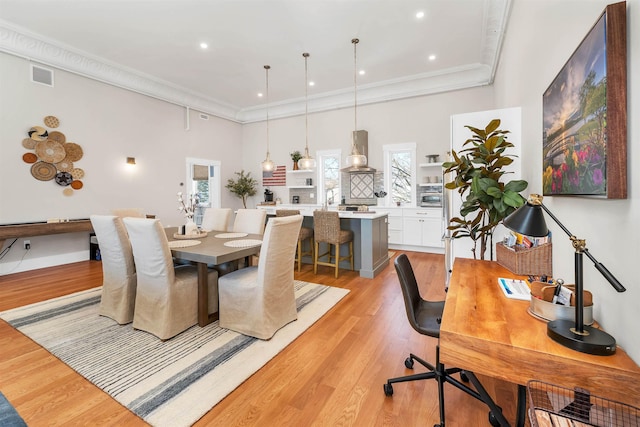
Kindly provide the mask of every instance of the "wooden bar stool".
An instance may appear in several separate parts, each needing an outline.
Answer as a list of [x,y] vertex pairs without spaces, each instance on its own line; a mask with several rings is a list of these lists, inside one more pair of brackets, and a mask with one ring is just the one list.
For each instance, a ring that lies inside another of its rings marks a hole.
[[[310,255],[313,260],[314,246],[314,229],[307,227],[301,227],[298,238],[297,248],[296,252],[296,256],[294,262],[298,262],[298,272],[301,272],[302,256]],[[291,209],[276,209],[276,217],[290,216],[295,215],[300,215],[300,211]],[[305,240],[309,240],[309,251],[303,251],[303,244]]]
[[[350,261],[351,270],[354,270],[353,242],[354,234],[352,230],[342,230],[340,227],[340,220],[338,212],[334,211],[322,211],[316,210],[314,213],[314,235],[315,243],[314,266],[314,274],[317,274],[317,265],[331,266],[335,268],[335,278],[338,278],[339,265],[340,261],[346,260]],[[349,243],[349,253],[345,256],[340,256],[340,246],[345,243]],[[326,252],[320,254],[320,243],[327,243],[328,247]],[[320,261],[318,260],[327,255],[327,261]],[[332,244],[335,248],[333,256],[331,249]]]

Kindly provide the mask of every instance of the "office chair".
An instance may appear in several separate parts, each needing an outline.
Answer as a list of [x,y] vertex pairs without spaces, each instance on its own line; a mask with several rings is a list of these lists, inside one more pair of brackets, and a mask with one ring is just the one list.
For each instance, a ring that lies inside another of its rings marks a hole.
[[[397,272],[404,298],[406,311],[409,322],[416,331],[424,335],[439,338],[440,332],[440,324],[444,308],[445,301],[427,301],[422,299],[412,267],[406,254],[401,254],[394,260],[394,265]],[[469,380],[467,373],[474,378],[474,385],[477,381],[471,372],[466,372],[459,368],[446,368],[439,362],[439,346],[436,346],[436,361],[434,366],[411,353],[404,363],[408,369],[413,369],[414,361],[416,361],[428,369],[428,372],[389,379],[384,385],[385,396],[393,396],[393,383],[427,379],[435,379],[438,383],[438,391],[440,423],[434,427],[445,427],[444,387],[444,383],[449,383],[468,394],[481,401],[486,402],[482,395],[454,378],[453,374],[460,373],[461,380],[465,382]],[[494,426],[500,425],[491,412],[489,412],[489,422]]]

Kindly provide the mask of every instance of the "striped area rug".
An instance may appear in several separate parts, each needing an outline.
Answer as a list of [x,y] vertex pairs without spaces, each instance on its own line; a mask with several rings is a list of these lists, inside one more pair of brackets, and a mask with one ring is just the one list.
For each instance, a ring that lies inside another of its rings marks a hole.
[[348,290],[295,280],[298,319],[279,330],[271,340],[263,341],[220,328],[217,321],[203,328],[195,326],[165,342],[146,332],[135,330],[130,325],[119,325],[111,319],[98,315],[101,288],[94,289],[7,311],[0,313],[0,317],[45,348],[84,377],[99,387],[147,422],[155,426],[188,426],[192,424],[306,330],[347,294]]

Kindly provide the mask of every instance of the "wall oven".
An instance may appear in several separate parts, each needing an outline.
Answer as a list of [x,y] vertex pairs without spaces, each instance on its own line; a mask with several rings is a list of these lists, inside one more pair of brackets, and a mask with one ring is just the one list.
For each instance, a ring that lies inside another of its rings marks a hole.
[[443,202],[443,187],[442,183],[432,183],[430,184],[422,185],[420,194],[419,203],[421,207],[441,207]]

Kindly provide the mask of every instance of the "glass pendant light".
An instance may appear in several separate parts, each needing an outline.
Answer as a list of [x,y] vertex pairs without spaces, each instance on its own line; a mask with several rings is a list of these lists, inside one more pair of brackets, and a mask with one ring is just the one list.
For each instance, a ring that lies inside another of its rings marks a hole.
[[275,166],[274,167],[274,162],[270,159],[269,144],[269,83],[269,79],[268,74],[270,67],[269,65],[264,65],[266,76],[266,116],[267,146],[266,157],[262,164],[262,170],[268,172],[273,171]]
[[365,155],[359,153],[356,142],[357,136],[357,60],[356,47],[359,42],[359,39],[355,38],[351,41],[354,47],[354,131],[352,134],[352,141],[351,152],[346,159],[346,166],[353,167],[366,166],[367,162],[367,159]]
[[307,170],[315,168],[317,162],[309,155],[308,142],[308,84],[308,71],[307,60],[310,55],[309,53],[303,53],[302,55],[305,61],[305,147],[304,156],[298,161],[298,165],[300,169]]

